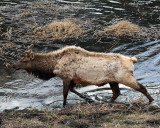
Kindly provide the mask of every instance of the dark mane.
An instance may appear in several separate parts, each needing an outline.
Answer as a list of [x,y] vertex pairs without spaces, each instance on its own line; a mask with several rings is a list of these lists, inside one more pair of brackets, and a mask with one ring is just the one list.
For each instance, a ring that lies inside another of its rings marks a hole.
[[35,69],[36,70],[28,71],[28,72],[41,79],[45,80],[49,80],[51,78],[57,76],[55,74],[42,71]]

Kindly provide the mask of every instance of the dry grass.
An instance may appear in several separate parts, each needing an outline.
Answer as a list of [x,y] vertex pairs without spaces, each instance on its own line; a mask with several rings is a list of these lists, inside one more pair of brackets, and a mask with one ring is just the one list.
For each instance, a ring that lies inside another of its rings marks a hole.
[[140,31],[140,27],[128,21],[124,20],[120,21],[117,22],[117,23],[107,27],[104,29],[105,34],[114,36],[118,37],[127,36],[133,36]]
[[96,103],[92,104],[80,103],[82,104],[71,105],[73,106],[68,106],[64,109],[61,110],[61,113],[74,114],[80,115],[87,116],[94,113],[107,113],[108,111],[112,112],[113,111],[125,110],[127,109],[127,106],[125,104],[121,104],[117,103],[116,105],[116,102],[113,106],[110,104],[102,104]]
[[33,127],[39,128],[37,127],[42,128],[46,126],[42,123],[42,122],[37,119],[26,119],[18,118],[14,120],[8,120],[7,122],[3,122],[6,124],[1,127],[4,128],[35,128]]
[[12,27],[7,28],[7,31],[6,32],[1,35],[4,36],[8,39],[11,40],[13,30]]
[[144,127],[151,128],[158,128],[160,119],[160,109],[156,107],[152,106],[151,106],[140,99],[141,100],[137,100],[130,104],[116,103],[113,104],[111,103],[104,104],[96,103],[91,104],[83,103],[73,105],[69,105],[64,108],[60,110],[58,110],[54,109],[50,111],[46,110],[39,111],[37,110],[31,110],[9,111],[5,111],[1,113],[0,120],[2,120],[2,128],[36,128],[42,128],[46,127],[51,128],[51,127],[55,128],[72,127],[83,127],[87,128],[92,127],[92,128],[101,127],[108,128],[112,127],[119,128],[140,128]]
[[83,30],[84,29],[82,29],[80,24],[76,24],[77,19],[65,19],[61,20],[56,20],[49,24],[42,27],[38,27],[34,30],[33,34],[34,32],[36,39],[43,39],[50,38],[56,40],[54,39],[59,39],[74,38],[78,38],[81,34],[82,36]]
[[25,11],[19,14],[21,18],[27,17],[32,15],[31,11],[27,10],[25,10]]

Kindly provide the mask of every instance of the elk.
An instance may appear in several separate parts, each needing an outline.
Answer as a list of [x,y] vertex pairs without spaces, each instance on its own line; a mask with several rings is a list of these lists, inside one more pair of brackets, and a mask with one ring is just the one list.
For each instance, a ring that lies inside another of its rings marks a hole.
[[63,104],[65,107],[66,103],[67,97],[69,90],[82,98],[85,98],[85,96],[76,91],[74,88],[77,84],[82,84],[102,86],[105,84],[109,83],[110,86],[113,93],[111,100],[113,103],[120,94],[119,83],[123,84],[136,90],[144,94],[149,100],[151,103],[154,99],[150,95],[147,90],[142,84],[138,83],[133,75],[134,67],[133,62],[135,62],[138,60],[134,57],[130,57],[126,56],[116,53],[104,53],[90,52],[86,50],[79,47],[73,46],[68,46],[53,52],[45,53],[35,53],[30,50],[26,52],[23,58],[16,62],[12,67],[18,70],[19,69],[25,69],[29,73],[31,73],[41,79],[47,80],[55,76],[60,77],[63,81]]

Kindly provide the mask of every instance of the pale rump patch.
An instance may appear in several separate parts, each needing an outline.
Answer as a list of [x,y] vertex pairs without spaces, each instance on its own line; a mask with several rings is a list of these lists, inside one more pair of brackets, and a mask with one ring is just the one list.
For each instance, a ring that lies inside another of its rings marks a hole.
[[131,57],[130,60],[134,62],[137,62],[137,58],[135,57]]

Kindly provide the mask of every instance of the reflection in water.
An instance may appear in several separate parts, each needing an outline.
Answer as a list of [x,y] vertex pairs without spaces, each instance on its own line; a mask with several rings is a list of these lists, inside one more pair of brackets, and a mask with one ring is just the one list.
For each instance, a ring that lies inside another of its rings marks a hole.
[[[58,107],[58,108],[62,107],[62,81],[58,78],[53,78],[47,81],[44,81],[37,79],[23,71],[18,71],[14,72],[3,69],[5,68],[0,68],[0,74],[2,74],[0,77],[1,81],[0,92],[0,110],[16,108],[20,109],[29,108]],[[132,20],[138,24],[146,26],[150,24],[158,24],[160,21],[159,15],[156,11],[158,8],[158,1],[151,0],[147,2],[141,1],[134,2],[131,0],[124,1],[122,0],[96,0],[92,1],[88,0],[81,0],[77,2],[76,0],[57,0],[53,1],[65,5],[71,4],[76,6],[77,10],[76,17],[87,18],[91,18],[97,25],[99,24],[106,25],[110,22],[114,22],[115,18],[124,18]],[[111,44],[104,41],[96,44],[89,44],[81,42],[77,44],[82,47],[92,51],[103,52],[111,52],[122,53],[122,54],[135,56],[138,58],[138,62],[135,65],[135,70],[134,74],[138,81],[143,84],[146,85],[148,90],[154,98],[156,103],[160,106],[160,99],[157,97],[160,97],[160,61],[160,40],[150,42],[132,42],[124,44],[124,42],[119,42],[117,43],[113,42],[113,47]],[[108,84],[104,85],[106,86],[99,87],[91,85],[84,87],[78,87],[77,90],[82,93],[85,93],[90,96],[93,100],[100,102],[104,102],[109,101],[112,95],[111,91]],[[129,102],[135,99],[142,97],[147,101],[147,100],[142,94],[120,84],[121,94],[116,101],[121,102]],[[73,104],[84,101],[74,94],[69,92],[68,101],[69,104]],[[52,47],[48,46],[48,51],[55,49],[64,45],[62,44],[53,44]],[[4,5],[5,0],[0,2],[0,6]],[[17,1],[13,1],[8,3],[18,3]],[[151,11],[155,11],[155,13],[152,15]]]

